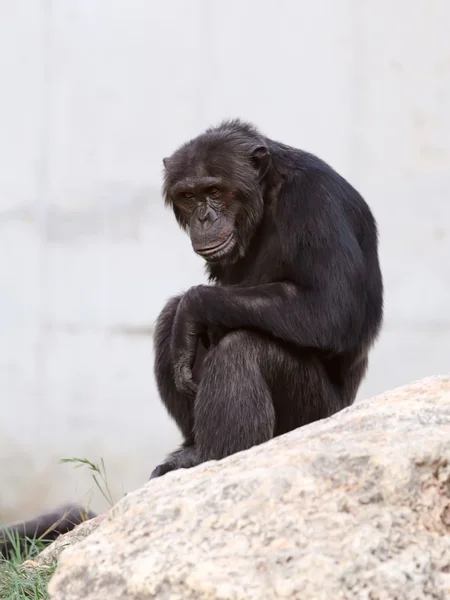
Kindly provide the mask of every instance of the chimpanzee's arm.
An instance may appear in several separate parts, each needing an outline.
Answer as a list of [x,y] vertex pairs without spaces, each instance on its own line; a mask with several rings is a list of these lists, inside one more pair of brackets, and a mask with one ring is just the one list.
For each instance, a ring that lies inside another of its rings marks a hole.
[[361,314],[353,292],[339,296],[339,292],[327,299],[321,292],[303,290],[293,283],[279,282],[265,285],[239,288],[231,288],[219,286],[199,286],[189,290],[185,312],[180,315],[185,321],[185,326],[178,322],[175,329],[173,342],[176,348],[178,340],[182,342],[187,326],[197,324],[202,327],[217,326],[227,329],[253,328],[298,346],[340,352],[348,345],[352,321],[359,325]]
[[218,326],[226,329],[253,328],[301,347],[320,349],[332,352],[341,352],[352,347],[359,335],[365,308],[365,288],[361,274],[361,264],[357,253],[354,262],[350,256],[341,256],[341,261],[336,262],[336,254],[329,257],[328,265],[322,262],[322,269],[315,268],[314,272],[321,275],[313,279],[305,277],[304,284],[289,282],[276,282],[252,287],[197,286],[190,289],[184,296],[175,320],[172,342],[177,383],[186,391],[182,381],[190,381],[190,372],[198,335],[207,327]]

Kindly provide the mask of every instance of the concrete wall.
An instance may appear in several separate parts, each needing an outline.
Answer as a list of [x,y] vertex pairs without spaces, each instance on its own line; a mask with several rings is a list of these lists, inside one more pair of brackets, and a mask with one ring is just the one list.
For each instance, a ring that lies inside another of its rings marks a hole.
[[[366,196],[379,222],[382,264],[386,287],[386,320],[360,398],[429,374],[450,370],[450,35],[450,3],[446,0],[329,0],[227,1],[201,0],[158,2],[138,0],[6,0],[0,3],[0,337],[0,511],[5,519],[26,515],[67,499],[88,500],[92,482],[87,472],[57,463],[60,458],[78,456],[105,460],[114,497],[143,484],[155,464],[178,442],[178,434],[159,403],[153,378],[151,334],[154,320],[167,297],[203,279],[203,267],[160,200],[161,159],[181,142],[226,117],[240,116],[254,121],[267,135],[315,152],[341,171]],[[92,505],[98,509],[105,506],[99,494],[94,492]]]

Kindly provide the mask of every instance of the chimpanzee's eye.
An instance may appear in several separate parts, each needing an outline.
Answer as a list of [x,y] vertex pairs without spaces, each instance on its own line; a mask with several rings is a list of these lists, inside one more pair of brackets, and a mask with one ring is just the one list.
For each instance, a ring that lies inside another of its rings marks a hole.
[[215,187],[209,189],[209,193],[210,197],[217,197],[219,194],[219,190]]
[[194,194],[189,192],[185,192],[184,195],[184,196],[186,199],[190,199],[194,197]]

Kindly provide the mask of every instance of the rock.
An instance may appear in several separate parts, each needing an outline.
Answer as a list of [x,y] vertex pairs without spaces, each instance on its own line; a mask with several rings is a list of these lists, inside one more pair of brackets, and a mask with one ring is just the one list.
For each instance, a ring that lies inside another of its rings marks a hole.
[[51,600],[144,600],[148,599],[175,600],[277,600],[407,600],[450,599],[450,376],[430,378],[359,403],[331,417],[219,462],[211,462],[191,470],[171,473],[126,496],[108,512],[96,531],[80,542],[64,551],[49,587]]

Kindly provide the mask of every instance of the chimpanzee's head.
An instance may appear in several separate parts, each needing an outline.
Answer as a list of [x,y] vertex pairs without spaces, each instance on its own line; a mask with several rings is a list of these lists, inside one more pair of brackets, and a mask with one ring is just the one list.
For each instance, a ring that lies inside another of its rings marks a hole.
[[164,159],[164,184],[163,191],[166,203],[172,207],[177,220],[181,227],[189,232],[194,251],[209,262],[234,262],[239,256],[243,256],[258,225],[262,218],[264,209],[263,182],[271,160],[264,138],[250,125],[235,120],[226,122],[216,128],[211,129],[183,145],[169,157]]

